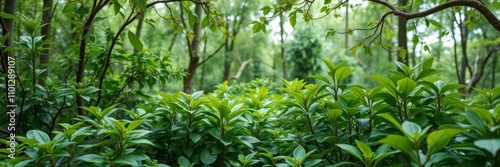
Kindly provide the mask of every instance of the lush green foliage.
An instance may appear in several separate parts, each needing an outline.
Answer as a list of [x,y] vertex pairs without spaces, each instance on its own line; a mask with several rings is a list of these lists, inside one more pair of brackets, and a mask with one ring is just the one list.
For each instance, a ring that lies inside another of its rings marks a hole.
[[[500,88],[495,81],[500,77],[496,75],[500,37],[476,9],[458,6],[421,18],[414,18],[396,26],[395,16],[401,10],[409,15],[450,2],[416,0],[406,4],[379,0],[360,1],[256,0],[211,1],[99,0],[66,0],[45,6],[50,0],[18,0],[18,12],[6,4],[16,0],[9,0],[1,3],[2,37],[0,80],[0,100],[4,105],[7,98],[16,108],[13,116],[0,106],[0,166],[372,166],[500,166],[500,131]],[[400,27],[406,27],[396,39],[413,46],[407,50],[395,45],[396,31]],[[411,58],[411,66],[401,63],[391,64],[398,56]],[[483,3],[485,9],[500,9],[499,0]],[[181,94],[177,81],[188,79],[188,87]],[[314,29],[304,29],[302,23],[314,24]],[[16,146],[15,155],[3,146]],[[297,79],[280,81],[286,74]],[[432,69],[434,61],[444,72]],[[400,38],[413,34],[412,42]],[[213,89],[222,78],[228,81]],[[16,26],[8,27],[6,22],[14,22]],[[290,25],[296,30],[291,38]],[[262,31],[266,33],[255,34],[251,31]],[[17,145],[8,140],[18,139]],[[422,60],[434,56],[436,60]],[[325,59],[323,67],[318,61]],[[388,73],[389,68],[399,70]],[[14,118],[14,126],[9,125]]]
[[399,165],[408,166],[500,166],[500,136],[498,128],[500,124],[500,87],[491,90],[477,89],[478,95],[466,101],[455,91],[463,85],[447,83],[434,76],[437,71],[431,68],[432,58],[414,67],[396,63],[401,72],[392,72],[390,76],[375,76],[371,78],[381,84],[370,89],[344,82],[354,70],[341,63],[337,64],[324,60],[329,72],[327,76],[312,76],[321,82],[314,84],[307,83],[302,80],[283,81],[285,87],[269,90],[270,81],[257,79],[253,82],[230,86],[223,84],[213,93],[205,94],[200,91],[192,94],[178,93],[153,96],[133,110],[127,110],[113,105],[107,108],[83,107],[90,115],[75,117],[73,123],[60,123],[57,129],[48,134],[39,130],[30,130],[25,137],[18,137],[20,143],[17,147],[19,153],[16,159],[3,160],[2,165],[29,166],[159,166],[197,166],[201,165],[218,166],[372,166]]

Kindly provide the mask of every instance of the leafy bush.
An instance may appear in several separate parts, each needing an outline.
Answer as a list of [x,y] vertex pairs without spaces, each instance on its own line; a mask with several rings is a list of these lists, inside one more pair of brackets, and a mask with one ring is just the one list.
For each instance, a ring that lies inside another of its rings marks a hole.
[[59,123],[58,130],[48,134],[39,130],[31,130],[23,137],[18,137],[20,143],[17,147],[20,152],[16,158],[2,161],[3,166],[168,166],[245,166],[385,166],[389,165],[410,166],[500,166],[500,130],[500,87],[492,89],[476,89],[477,95],[467,100],[455,90],[462,89],[462,85],[447,83],[434,76],[438,71],[432,68],[432,58],[414,67],[396,63],[399,70],[390,76],[372,76],[380,84],[372,89],[356,85],[346,85],[345,81],[354,70],[341,63],[337,64],[324,60],[329,71],[327,76],[311,76],[321,82],[314,84],[307,83],[303,80],[283,81],[284,87],[270,90],[270,82],[262,80],[231,86],[224,84],[212,93],[196,92],[192,94],[179,93],[151,96],[132,110],[118,108],[114,105],[104,109],[96,107],[83,107],[90,115],[74,117],[75,123]]

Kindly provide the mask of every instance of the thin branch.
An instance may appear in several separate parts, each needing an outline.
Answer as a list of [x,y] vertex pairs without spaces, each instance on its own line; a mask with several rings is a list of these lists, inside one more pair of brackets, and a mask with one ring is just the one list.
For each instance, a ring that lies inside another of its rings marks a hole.
[[487,6],[483,4],[479,1],[467,0],[452,0],[424,11],[413,13],[404,12],[399,10],[393,5],[386,1],[378,0],[369,0],[369,1],[383,5],[390,9],[390,10],[394,12],[394,15],[403,17],[404,18],[408,20],[416,18],[424,17],[435,13],[451,7],[460,6],[464,6],[471,7],[479,11],[487,20],[493,27],[499,31],[500,31],[500,21],[491,10],[487,8]]
[[226,42],[223,43],[213,52],[208,56],[202,60],[202,61],[198,63],[198,67],[199,66],[203,64],[209,60],[211,58],[223,48],[224,45],[225,47]]
[[[104,68],[101,75],[99,79],[99,83],[98,88],[99,89],[98,94],[97,100],[95,104],[95,106],[98,106],[102,98],[102,87],[107,70],[108,69],[110,65],[111,55],[113,50],[116,43],[119,38],[120,34],[124,31],[126,27],[134,21],[139,14],[140,13],[137,13],[134,15],[133,11],[121,26],[117,33],[115,35],[112,41],[111,42],[110,46],[106,55],[105,63]],[[133,10],[132,11],[136,8],[135,7],[131,9]]]
[[208,2],[204,2],[196,0],[160,0],[158,1],[152,2],[147,5],[146,7],[148,8],[154,5],[162,3],[177,2],[189,1],[194,3],[197,4],[208,4]]
[[230,80],[235,79],[239,79],[239,78],[247,65],[252,61],[253,61],[253,59],[249,59],[245,61],[241,64],[241,65],[239,69],[235,75],[236,76],[231,77]]

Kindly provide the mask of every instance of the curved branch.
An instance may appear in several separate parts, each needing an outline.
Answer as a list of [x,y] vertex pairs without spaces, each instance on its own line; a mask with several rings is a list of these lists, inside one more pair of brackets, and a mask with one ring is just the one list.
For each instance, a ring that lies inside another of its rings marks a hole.
[[[102,98],[102,88],[104,80],[107,70],[108,69],[110,65],[111,55],[115,45],[119,38],[119,37],[124,30],[129,25],[137,18],[138,14],[131,13],[127,19],[125,21],[120,27],[118,31],[112,40],[106,55],[104,68],[101,75],[100,74],[98,89],[99,89],[97,99],[95,106],[98,106]],[[132,8],[132,12],[134,9],[136,8]]]
[[221,44],[213,53],[209,55],[200,62],[199,61],[198,66],[201,66],[202,65],[215,55],[223,48],[224,45],[225,47],[226,42],[225,42]]
[[479,1],[467,0],[452,0],[437,6],[424,11],[413,13],[409,13],[398,10],[395,6],[385,1],[379,0],[369,0],[369,1],[383,5],[390,9],[390,10],[394,12],[394,15],[400,16],[407,19],[408,20],[416,18],[424,17],[438,12],[451,7],[462,6],[472,7],[473,8],[480,12],[487,20],[496,30],[500,31],[500,21],[491,10],[487,8],[487,6],[483,4]]

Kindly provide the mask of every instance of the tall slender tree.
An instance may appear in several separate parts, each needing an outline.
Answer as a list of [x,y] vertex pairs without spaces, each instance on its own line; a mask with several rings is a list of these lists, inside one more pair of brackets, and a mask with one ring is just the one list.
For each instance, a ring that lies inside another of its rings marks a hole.
[[[41,35],[43,36],[42,40],[51,40],[51,25],[53,14],[53,0],[43,0],[43,4],[42,21],[44,25],[41,29]],[[51,51],[51,47],[50,43],[49,43],[45,45],[46,50],[43,50],[39,58],[39,62],[40,66],[39,67],[45,70],[44,72],[40,74],[38,82],[43,88],[46,85],[45,80],[49,73],[49,65],[48,67]]]

